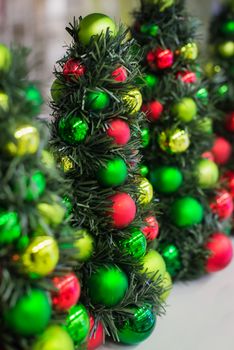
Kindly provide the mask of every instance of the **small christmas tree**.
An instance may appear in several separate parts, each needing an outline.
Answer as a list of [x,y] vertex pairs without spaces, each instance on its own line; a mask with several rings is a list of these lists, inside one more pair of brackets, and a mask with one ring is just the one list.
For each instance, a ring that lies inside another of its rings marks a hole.
[[215,124],[216,139],[212,151],[216,163],[220,165],[222,173],[222,177],[233,200],[234,197],[234,153],[233,149],[234,145],[234,75],[233,67],[234,59],[234,1],[226,1],[220,8],[218,13],[212,19],[210,27],[211,62],[206,65],[206,70],[207,74],[210,79],[210,90],[215,97],[214,101],[217,108],[217,117]]
[[144,104],[142,109],[146,114],[150,123],[148,132],[150,139],[145,148],[145,165],[149,170],[149,178],[163,206],[163,214],[161,218],[160,250],[166,261],[168,270],[174,278],[183,279],[195,278],[206,271],[211,272],[222,268],[227,265],[231,258],[231,245],[227,237],[222,232],[221,236],[227,243],[227,248],[221,257],[215,248],[211,249],[210,242],[216,242],[219,237],[221,226],[217,220],[217,216],[224,214],[225,218],[231,215],[232,205],[222,211],[220,199],[225,197],[226,193],[218,192],[213,202],[209,204],[209,197],[214,196],[214,192],[219,176],[218,166],[210,158],[210,153],[205,152],[211,148],[212,142],[212,112],[209,105],[207,89],[201,83],[201,73],[197,62],[198,52],[198,47],[195,41],[196,22],[187,15],[183,0],[142,0],[140,10],[135,13],[135,23],[133,29],[133,33],[145,53],[142,63],[145,73],[144,81],[138,81],[142,87]]
[[[35,350],[48,349],[75,350],[71,336],[58,324],[65,323],[66,311],[78,302],[80,291],[80,282],[69,266],[70,250],[65,248],[66,244],[71,244],[76,237],[73,231],[66,223],[64,218],[66,210],[59,195],[58,187],[62,190],[63,184],[58,178],[51,155],[43,149],[45,145],[45,130],[32,118],[38,110],[42,101],[40,93],[35,86],[27,78],[26,57],[28,52],[24,49],[9,49],[1,43],[0,48],[0,75],[1,79],[0,122],[1,137],[0,144],[1,161],[0,168],[1,191],[0,198],[0,262],[1,266],[0,287],[0,313],[1,323],[0,342],[2,350]],[[87,329],[90,323],[86,312]]]
[[54,121],[52,127],[52,148],[70,186],[68,197],[72,207],[73,216],[72,221],[74,227],[83,234],[83,253],[78,259],[83,261],[82,276],[83,290],[82,301],[93,318],[91,335],[88,340],[88,349],[92,349],[103,343],[103,326],[106,334],[111,336],[114,340],[129,344],[139,343],[150,335],[155,325],[155,313],[160,314],[160,305],[168,296],[171,285],[171,280],[162,257],[154,249],[158,232],[158,225],[151,208],[153,192],[151,184],[139,175],[139,168],[141,141],[141,126],[142,114],[140,110],[142,102],[141,94],[136,87],[135,81],[139,74],[138,48],[133,40],[129,40],[127,31],[122,28],[118,28],[110,18],[101,14],[91,14],[67,28],[73,40],[64,57],[56,63],[55,79],[51,91],[53,100],[52,104]]

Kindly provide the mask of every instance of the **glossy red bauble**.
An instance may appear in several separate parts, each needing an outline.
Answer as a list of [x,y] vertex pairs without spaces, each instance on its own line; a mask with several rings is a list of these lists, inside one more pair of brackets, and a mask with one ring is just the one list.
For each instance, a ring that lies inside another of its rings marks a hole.
[[159,233],[159,226],[158,222],[154,216],[148,216],[150,217],[146,217],[144,221],[146,224],[147,225],[142,228],[142,231],[144,234],[147,240],[148,240],[152,241],[156,239]]
[[159,119],[162,113],[164,108],[163,106],[160,102],[155,100],[156,101],[152,101],[146,104],[144,104],[143,103],[142,110],[146,115],[149,121],[155,122],[156,121]]
[[153,69],[157,68],[156,67],[155,56],[155,52],[153,51],[149,51],[147,54],[146,59],[148,63],[149,66]]
[[229,113],[226,117],[225,124],[226,129],[230,132],[234,132],[234,112]]
[[127,144],[130,139],[130,128],[127,122],[124,121],[120,119],[113,119],[109,124],[109,126],[107,130],[107,135],[113,138],[115,143],[118,145],[123,145]]
[[208,151],[206,153],[205,151],[202,155],[202,158],[210,160],[214,162],[215,161],[214,158],[214,154],[213,156],[212,152]]
[[127,71],[125,67],[122,66],[117,68],[112,72],[112,78],[117,82],[125,82],[127,79]]
[[177,76],[177,79],[181,79],[184,83],[195,83],[197,80],[196,74],[194,72],[188,71],[184,71],[182,72],[178,72],[176,76]]
[[172,51],[168,49],[164,49],[158,48],[155,53],[155,57],[156,65],[158,69],[164,69],[169,68],[173,65],[174,61],[174,55]]
[[51,298],[52,296],[52,301],[53,307],[57,310],[61,311],[65,311],[69,310],[72,306],[76,305],[80,297],[81,289],[80,284],[78,279],[74,273],[70,273],[64,276],[58,276],[53,278],[53,284],[57,291],[53,292],[52,293]]
[[217,137],[215,140],[212,150],[211,150],[214,156],[215,162],[220,165],[222,165],[226,164],[229,160],[231,156],[232,151],[232,147],[229,141],[222,137]]
[[129,226],[134,219],[136,214],[136,205],[134,201],[129,194],[125,193],[117,193],[110,198],[111,199],[113,203],[110,214],[112,218],[113,222],[113,226],[120,229]]
[[228,171],[224,173],[223,178],[227,183],[228,187],[228,189],[234,201],[234,171]]
[[213,213],[217,215],[221,221],[225,220],[231,217],[233,212],[233,202],[232,197],[230,193],[224,189],[222,189],[218,191],[213,201],[211,202],[210,207]]
[[84,66],[84,65],[81,64],[81,62],[75,59],[70,59],[64,64],[63,71],[63,75],[67,78],[75,78],[77,79],[83,75],[85,75],[84,74],[86,70]]
[[217,232],[211,236],[208,242],[205,247],[210,253],[210,255],[207,259],[206,263],[205,268],[208,273],[216,272],[221,270],[228,266],[232,259],[233,255],[233,249],[231,240],[223,233]]
[[87,350],[94,350],[104,344],[105,340],[105,332],[102,324],[99,320],[95,328],[95,324],[93,316],[90,316],[90,327],[89,336],[87,342]]

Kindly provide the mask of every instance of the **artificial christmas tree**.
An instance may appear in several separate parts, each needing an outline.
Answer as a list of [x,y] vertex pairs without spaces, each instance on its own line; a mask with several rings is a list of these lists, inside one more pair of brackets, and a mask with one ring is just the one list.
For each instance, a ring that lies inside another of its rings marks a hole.
[[[144,340],[152,333],[156,320],[156,314],[160,314],[160,305],[166,298],[171,285],[171,278],[167,272],[163,258],[155,251],[158,226],[151,203],[153,194],[152,187],[147,179],[139,175],[142,113],[140,111],[142,100],[141,93],[136,87],[135,82],[140,73],[138,68],[139,60],[138,55],[139,49],[133,40],[129,40],[127,31],[122,28],[118,28],[110,18],[101,14],[93,14],[73,23],[67,29],[73,40],[64,57],[57,62],[55,74],[56,79],[51,87],[53,115],[51,146],[58,163],[63,170],[70,187],[67,197],[73,214],[72,220],[73,226],[85,232],[84,250],[88,253],[82,257],[83,264],[82,273],[83,292],[80,298],[89,311],[92,325],[88,342],[88,350],[103,343],[103,331],[113,339],[128,344],[133,344]],[[97,338],[97,342],[92,341]]]
[[[212,109],[209,104],[207,88],[201,84],[201,72],[197,62],[198,52],[198,47],[195,41],[196,23],[186,12],[183,0],[142,0],[140,10],[135,12],[135,21],[132,31],[133,35],[141,46],[144,53],[142,64],[145,76],[137,82],[142,89],[143,97],[143,109],[149,122],[148,129],[148,141],[145,146],[143,170],[148,173],[149,178],[155,189],[155,194],[159,196],[163,208],[163,214],[160,219],[160,243],[159,250],[164,257],[169,271],[174,278],[183,279],[195,278],[206,271],[206,262],[209,254],[214,254],[208,248],[207,242],[214,233],[222,230],[222,226],[212,212],[211,208],[216,208],[215,214],[220,208],[220,202],[216,196],[211,206],[209,202],[215,195],[215,190],[219,175],[218,166],[208,156],[207,152],[212,146]],[[231,258],[230,250],[225,264],[220,264],[220,269],[227,265]],[[233,205],[226,214],[230,217]]]
[[0,198],[0,261],[1,265],[0,282],[0,306],[1,327],[0,338],[1,350],[26,350],[30,349],[39,350],[44,349],[57,350],[62,349],[74,350],[74,344],[68,333],[60,324],[65,324],[67,311],[78,302],[80,294],[80,283],[78,278],[73,274],[71,262],[78,267],[77,262],[71,258],[71,250],[66,248],[67,244],[72,245],[74,239],[79,241],[79,236],[75,234],[65,221],[66,208],[59,194],[58,187],[64,188],[63,182],[59,180],[53,159],[49,153],[43,149],[45,145],[45,130],[33,118],[41,103],[41,96],[35,85],[28,81],[26,63],[27,49],[9,49],[1,43],[0,56],[1,98],[0,107],[0,126],[1,132],[0,151],[1,155],[0,174],[1,191]]

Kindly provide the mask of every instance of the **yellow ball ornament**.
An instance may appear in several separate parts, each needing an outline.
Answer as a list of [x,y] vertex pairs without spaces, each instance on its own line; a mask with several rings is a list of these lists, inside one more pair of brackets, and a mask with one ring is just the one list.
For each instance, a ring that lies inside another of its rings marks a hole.
[[77,231],[75,233],[81,237],[77,239],[74,244],[74,247],[77,251],[73,257],[79,261],[82,262],[89,260],[94,250],[94,241],[93,237],[89,234],[87,230],[83,229]]
[[182,129],[177,128],[175,129],[168,129],[164,131],[162,131],[159,135],[159,140],[158,138],[159,145],[162,150],[172,154],[175,154],[184,152],[188,149],[190,145],[190,141],[188,132],[186,130],[182,130]]
[[65,156],[61,158],[61,164],[62,168],[65,173],[69,171],[74,169],[75,168],[75,164],[71,158],[67,156]]
[[19,127],[14,131],[13,138],[14,136],[14,141],[10,141],[10,142],[6,144],[6,151],[12,156],[23,156],[27,154],[35,154],[38,150],[40,142],[40,136],[38,131],[34,126],[30,125],[24,125]]
[[6,112],[9,110],[9,99],[8,95],[3,92],[0,92],[0,108]]
[[137,88],[135,88],[131,90],[123,95],[122,96],[122,100],[124,104],[126,109],[126,113],[129,115],[133,115],[140,111],[142,104],[142,96],[140,92]]
[[163,288],[163,293],[161,294],[160,299],[165,302],[169,296],[171,292],[173,286],[171,277],[169,273],[167,271],[164,276],[163,280],[161,284],[162,290]]
[[223,43],[218,46],[218,51],[221,56],[227,58],[233,57],[234,55],[234,42],[232,41],[228,41]]
[[196,60],[199,52],[198,47],[196,43],[188,43],[180,49],[180,52],[184,59],[189,60]]
[[163,281],[166,271],[166,265],[164,260],[162,256],[157,252],[151,249],[144,257],[141,262],[142,263],[142,267],[140,271],[141,273],[145,274],[150,278],[155,281],[157,281],[159,277],[160,278],[162,282]]
[[55,202],[51,204],[47,203],[39,203],[37,206],[37,208],[40,214],[43,218],[45,222],[49,225],[53,226],[57,226],[62,223],[63,220],[65,216],[66,210],[63,206],[58,203]]
[[22,255],[21,258],[21,264],[23,272],[29,274],[31,278],[39,278],[47,275],[51,273],[55,268],[59,260],[59,249],[57,243],[53,237],[47,236],[39,236],[34,238],[33,238]]
[[32,350],[75,350],[73,341],[70,336],[66,331],[65,329],[58,325],[50,325],[35,341],[32,346]]
[[139,198],[139,202],[141,205],[145,205],[150,203],[152,201],[153,197],[153,188],[151,184],[148,180],[147,178],[142,178],[139,184],[139,191],[140,195]]
[[206,64],[204,69],[207,76],[207,77],[211,78],[215,75],[221,72],[221,67],[219,65],[215,65],[213,62],[209,62]]

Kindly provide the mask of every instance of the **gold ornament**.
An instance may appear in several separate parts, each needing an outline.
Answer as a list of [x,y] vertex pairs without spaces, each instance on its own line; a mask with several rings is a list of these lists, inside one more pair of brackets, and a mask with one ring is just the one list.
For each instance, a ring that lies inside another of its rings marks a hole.
[[34,238],[33,238],[23,254],[22,253],[21,262],[22,268],[24,272],[29,274],[31,278],[39,278],[47,275],[51,273],[55,268],[58,262],[59,258],[59,249],[57,243],[53,237],[47,236],[39,236]]
[[128,114],[131,115],[133,115],[140,111],[142,104],[142,96],[140,92],[137,88],[134,88],[127,93],[123,95],[122,94],[122,99]]
[[76,259],[81,262],[83,262],[89,260],[93,252],[94,248],[94,240],[92,236],[90,235],[88,231],[84,229],[79,229],[81,230],[76,231],[77,236],[81,236],[74,242],[74,248],[78,251],[72,256]]
[[187,131],[177,128],[175,129],[168,129],[160,133],[158,142],[161,149],[169,153],[180,153],[185,152],[188,148],[190,144],[190,141],[189,136]]
[[4,92],[0,92],[0,108],[2,108],[6,113],[9,109],[9,99],[8,94],[7,96]]
[[6,144],[6,151],[12,156],[22,156],[28,154],[32,154],[36,153],[39,147],[40,142],[40,138],[38,130],[33,126],[29,125],[24,125],[17,128],[14,133],[14,141],[11,141]]
[[70,157],[66,156],[65,156],[61,158],[61,165],[64,172],[67,172],[74,169],[75,167],[75,165],[73,161]]
[[153,197],[153,188],[151,184],[147,179],[143,177],[140,182],[139,187],[139,191],[140,195],[139,198],[139,202],[141,205],[145,205],[150,203],[152,201]]
[[61,205],[55,201],[53,204],[45,203],[39,203],[37,206],[37,208],[40,214],[48,225],[57,226],[62,223],[63,220],[66,212],[66,209]]
[[196,60],[198,56],[198,47],[196,43],[188,43],[180,49],[180,52],[184,59],[189,60]]
[[55,162],[54,158],[52,154],[45,150],[42,150],[41,159],[42,163],[44,164],[47,169],[51,169],[55,168]]

